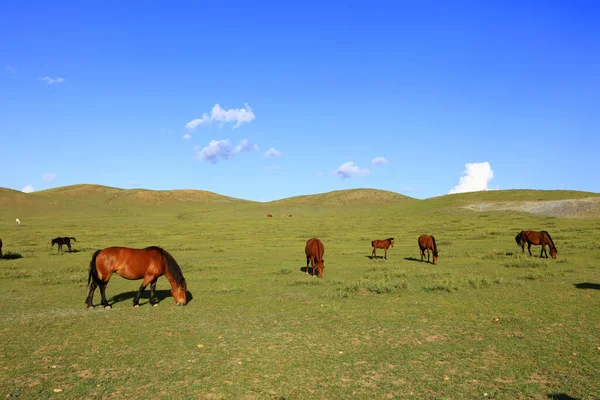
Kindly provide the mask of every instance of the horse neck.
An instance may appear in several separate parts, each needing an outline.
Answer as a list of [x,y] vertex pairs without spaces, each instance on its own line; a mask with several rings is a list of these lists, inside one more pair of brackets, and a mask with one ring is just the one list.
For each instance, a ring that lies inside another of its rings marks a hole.
[[165,266],[163,275],[166,277],[170,284],[172,288],[172,289],[176,289],[178,285],[178,283],[173,276],[167,266]]
[[550,248],[552,249],[556,249],[556,248],[551,237],[550,236],[546,231],[544,231],[544,235],[545,235],[549,242]]

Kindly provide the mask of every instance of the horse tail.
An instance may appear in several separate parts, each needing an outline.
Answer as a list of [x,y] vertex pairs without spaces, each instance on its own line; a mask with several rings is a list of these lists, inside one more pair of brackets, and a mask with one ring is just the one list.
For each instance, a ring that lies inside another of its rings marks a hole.
[[545,230],[541,232],[545,234],[546,236],[547,234],[547,236],[550,241],[552,248],[556,248],[552,239],[550,235],[547,231],[546,232]]
[[322,242],[320,241],[319,240],[317,244],[318,252],[318,256],[319,254],[321,259],[319,261],[323,262],[324,246]]
[[521,246],[523,241],[522,237],[523,231],[521,231],[515,236],[515,240],[518,245]]
[[97,257],[102,250],[97,250],[93,255],[91,260],[90,262],[90,266],[88,278],[88,287],[92,281],[92,280],[98,285],[102,284],[102,282],[99,277],[97,272],[96,261]]
[[436,242],[434,236],[431,236],[432,241],[433,245],[433,250],[434,254],[437,254],[438,250],[437,252],[437,247]]
[[374,242],[374,240],[372,241],[371,242],[372,247],[374,247],[375,240]]
[[70,237],[70,239],[76,242],[76,238],[74,237]]

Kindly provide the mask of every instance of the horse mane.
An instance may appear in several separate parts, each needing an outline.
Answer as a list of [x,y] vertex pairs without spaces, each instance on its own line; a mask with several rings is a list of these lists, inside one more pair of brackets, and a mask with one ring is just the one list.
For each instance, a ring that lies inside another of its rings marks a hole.
[[550,240],[552,247],[552,248],[556,249],[556,248],[552,239],[550,235],[547,231],[546,232],[545,230],[541,232],[547,235],[549,240]]
[[395,239],[392,237],[388,238],[385,240],[392,241]]
[[434,236],[430,236],[432,240],[433,244],[433,251],[434,255],[437,255],[438,251],[437,250],[436,242]]
[[156,246],[150,246],[145,248],[145,250],[154,250],[158,251],[164,260],[167,266],[169,272],[175,281],[183,286],[184,290],[187,290],[187,286],[180,267],[176,261],[170,253],[160,247]]

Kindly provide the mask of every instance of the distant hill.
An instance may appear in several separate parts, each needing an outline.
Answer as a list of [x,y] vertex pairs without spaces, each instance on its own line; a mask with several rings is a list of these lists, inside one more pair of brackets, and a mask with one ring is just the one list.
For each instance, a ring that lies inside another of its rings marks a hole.
[[410,201],[416,201],[416,199],[393,192],[389,191],[374,189],[350,189],[346,190],[340,190],[317,194],[296,196],[264,203],[270,206],[281,207],[326,207],[330,208],[354,206],[383,205],[398,204]]

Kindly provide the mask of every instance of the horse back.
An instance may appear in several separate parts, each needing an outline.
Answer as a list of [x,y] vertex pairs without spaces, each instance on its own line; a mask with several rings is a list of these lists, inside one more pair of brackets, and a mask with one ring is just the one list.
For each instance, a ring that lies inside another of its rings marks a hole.
[[115,272],[125,279],[140,279],[147,275],[154,275],[159,276],[164,273],[164,261],[160,252],[155,249],[137,249],[125,247],[114,246],[103,249],[98,255],[96,259],[96,266],[100,279]]
[[322,261],[324,252],[324,246],[321,240],[317,238],[310,238],[306,243],[305,249],[305,253],[307,256],[315,258],[318,261]]

